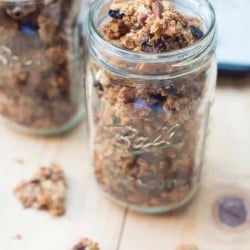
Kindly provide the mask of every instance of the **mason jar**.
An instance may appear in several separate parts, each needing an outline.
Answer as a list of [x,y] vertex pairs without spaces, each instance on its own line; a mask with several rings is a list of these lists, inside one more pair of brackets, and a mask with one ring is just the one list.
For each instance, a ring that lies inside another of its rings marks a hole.
[[80,120],[83,115],[83,68],[82,63],[84,56],[83,41],[80,34],[82,31],[81,26],[78,20],[80,5],[80,0],[74,0],[70,1],[62,0],[20,0],[18,1],[6,0],[0,2],[0,29],[1,33],[0,42],[0,112],[2,120],[9,126],[24,132],[41,135],[51,135],[66,131],[76,125]]
[[202,21],[204,36],[195,43],[187,47],[172,51],[160,53],[143,53],[122,48],[106,39],[100,31],[103,25],[109,18],[107,14],[110,8],[110,0],[98,0],[91,8],[89,16],[89,51],[90,55],[87,73],[87,91],[88,113],[92,161],[96,179],[103,193],[110,199],[123,206],[136,211],[146,213],[159,213],[171,211],[189,202],[196,192],[199,186],[209,119],[209,115],[216,83],[217,69],[215,54],[215,15],[212,6],[205,0],[176,0],[172,1],[175,7],[182,13],[198,18]]

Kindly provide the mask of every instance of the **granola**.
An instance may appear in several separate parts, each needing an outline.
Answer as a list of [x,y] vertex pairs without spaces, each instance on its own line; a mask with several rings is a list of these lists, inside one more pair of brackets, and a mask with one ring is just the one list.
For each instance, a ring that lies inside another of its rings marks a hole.
[[175,249],[178,250],[198,250],[198,248],[194,245],[180,245]]
[[77,115],[81,106],[79,93],[81,89],[80,58],[83,54],[76,39],[80,31],[76,25],[78,0],[74,1],[51,1],[45,0],[44,2],[40,1],[34,2],[0,2],[0,30],[1,34],[0,45],[0,112],[4,118],[17,124],[27,128],[46,130],[53,131],[70,123]]
[[98,244],[87,238],[83,238],[71,249],[74,250],[99,250],[99,248]]
[[157,53],[180,49],[193,44],[199,39],[203,37],[202,25],[199,19],[193,18],[187,18],[177,11],[171,3],[172,2],[161,0],[138,0],[134,1],[114,0],[111,5],[108,14],[112,19],[102,27],[102,32],[107,39],[118,46],[131,50],[149,53]]
[[[94,79],[94,91],[91,104],[94,126],[94,155],[93,159],[96,178],[102,189],[110,197],[123,204],[140,211],[166,211],[166,209],[175,207],[188,201],[197,188],[199,177],[199,167],[201,163],[203,140],[206,116],[210,105],[205,103],[207,91],[206,83],[211,60],[193,73],[171,79],[163,78],[162,75],[172,74],[181,69],[176,67],[172,62],[166,63],[146,63],[146,59],[142,62],[144,54],[158,54],[180,50],[196,43],[204,36],[203,26],[201,20],[195,17],[186,16],[177,11],[171,1],[161,0],[136,0],[132,1],[120,0],[113,0],[110,5],[110,10],[106,13],[109,18],[98,28],[105,39],[116,46],[124,49],[124,54],[129,50],[141,55],[138,61],[128,60],[104,51],[97,51],[105,62],[105,67],[94,56],[90,60],[90,71]],[[106,65],[115,68],[111,71]]]
[[47,210],[52,216],[62,216],[65,212],[65,207],[64,205],[67,188],[67,183],[63,171],[59,166],[55,165],[51,165],[50,167],[41,167],[33,177],[30,181],[22,181],[14,190],[15,195],[19,199],[22,204],[24,208],[34,208],[43,210]]

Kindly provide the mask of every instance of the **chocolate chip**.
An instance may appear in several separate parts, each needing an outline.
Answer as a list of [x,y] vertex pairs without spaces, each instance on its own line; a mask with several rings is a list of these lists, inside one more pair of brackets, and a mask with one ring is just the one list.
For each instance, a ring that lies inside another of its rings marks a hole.
[[120,13],[120,12],[116,10],[110,9],[108,13],[110,17],[111,17],[115,19],[121,19],[126,15],[124,13]]
[[194,37],[194,38],[199,39],[203,37],[204,35],[203,31],[199,28],[197,26],[191,25],[189,27],[191,32]]

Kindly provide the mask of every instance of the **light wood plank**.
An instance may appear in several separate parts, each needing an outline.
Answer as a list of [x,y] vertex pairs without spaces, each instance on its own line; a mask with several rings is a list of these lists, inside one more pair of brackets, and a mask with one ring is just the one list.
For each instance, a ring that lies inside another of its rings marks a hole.
[[[0,250],[68,250],[81,236],[86,236],[98,241],[102,250],[150,250],[154,249],[163,250],[174,250],[177,245],[182,243],[195,244],[202,250],[250,250],[250,219],[248,213],[248,221],[245,225],[233,230],[219,223],[214,214],[214,207],[217,200],[228,195],[238,196],[244,200],[250,214],[250,87],[250,77],[221,77],[220,82],[225,84],[217,89],[215,103],[213,109],[205,165],[203,169],[203,177],[200,191],[191,204],[185,208],[171,214],[158,216],[141,215],[131,212],[125,213],[124,209],[120,208],[105,200],[99,191],[94,179],[88,156],[88,146],[86,140],[86,133],[83,125],[63,136],[59,137],[46,138],[23,135],[10,130],[6,126],[0,125],[0,149],[1,155],[0,178]],[[54,219],[44,212],[23,209],[12,193],[13,187],[22,179],[29,178],[39,166],[56,162],[64,168],[69,184],[69,189],[67,199],[67,214],[60,218]],[[22,234],[22,240],[13,240],[12,236],[17,233]],[[16,156],[23,158],[25,164],[20,164],[15,161]],[[245,83],[236,88],[232,84],[236,82]]]
[[[1,159],[0,176],[0,201],[1,205],[0,214],[0,250],[64,250],[68,249],[76,243],[80,237],[89,237],[99,242],[103,249],[111,250],[117,247],[119,236],[125,210],[114,207],[102,197],[97,188],[92,173],[92,169],[89,163],[85,130],[83,125],[73,131],[61,137],[49,138],[35,137],[22,135],[7,129],[6,127],[1,127],[1,132],[0,151],[2,155]],[[60,218],[51,218],[47,213],[33,210],[32,209],[24,210],[12,194],[13,187],[22,179],[29,178],[36,170],[40,166],[44,164],[47,165],[53,162],[57,163],[62,166],[65,171],[68,181],[69,187],[67,201],[67,211],[66,215]],[[22,234],[22,240],[13,240],[11,237],[17,233]],[[24,164],[19,164],[15,161],[15,157],[20,157],[24,159]]]
[[[247,222],[238,228],[233,229],[220,223],[216,218],[214,210],[216,201],[221,200],[227,196],[235,196],[243,199],[249,212],[250,212],[250,126],[250,85],[246,85],[238,88],[231,86],[225,86],[217,88],[215,103],[212,112],[212,116],[205,163],[203,170],[203,175],[201,188],[198,194],[190,205],[178,211],[168,215],[156,216],[149,216],[139,215],[132,212],[128,213],[121,245],[120,250],[136,250],[140,249],[147,250],[157,249],[162,250],[173,250],[180,244],[195,244],[202,250],[250,250],[250,216],[248,215]],[[249,78],[243,80],[248,82]],[[224,81],[227,79],[220,79]]]

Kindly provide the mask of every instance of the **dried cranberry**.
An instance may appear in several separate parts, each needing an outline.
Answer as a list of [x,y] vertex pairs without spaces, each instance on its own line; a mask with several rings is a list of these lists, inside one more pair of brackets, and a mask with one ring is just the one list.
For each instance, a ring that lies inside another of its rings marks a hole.
[[203,37],[204,35],[203,31],[199,28],[197,26],[191,25],[189,27],[191,32],[194,37],[194,38],[199,39]]
[[110,9],[108,13],[110,17],[114,18],[115,19],[121,19],[126,15],[123,13],[121,13],[117,10]]

